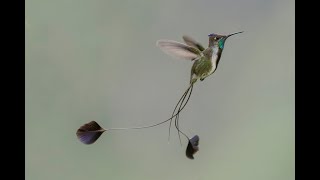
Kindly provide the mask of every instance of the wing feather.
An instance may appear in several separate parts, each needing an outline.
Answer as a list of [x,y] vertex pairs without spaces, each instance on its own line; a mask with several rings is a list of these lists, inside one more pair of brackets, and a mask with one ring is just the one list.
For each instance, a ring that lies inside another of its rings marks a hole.
[[198,57],[202,55],[201,51],[195,48],[182,43],[171,40],[158,40],[157,43],[157,45],[162,51],[171,56],[182,59],[193,60],[197,59]]
[[200,49],[198,50],[203,51],[206,49],[201,45],[202,44],[196,41],[192,38],[186,35],[185,36],[184,34],[183,39],[187,45],[188,45],[195,48]]

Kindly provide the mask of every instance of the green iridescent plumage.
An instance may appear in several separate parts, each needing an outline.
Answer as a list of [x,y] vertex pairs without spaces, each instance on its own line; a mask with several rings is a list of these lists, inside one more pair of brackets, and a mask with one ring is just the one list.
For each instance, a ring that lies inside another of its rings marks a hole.
[[[204,56],[199,59],[200,60],[195,61],[192,67],[191,72],[191,76],[190,80],[191,82],[195,82],[198,78],[199,77],[203,80],[209,74],[212,69],[212,60],[211,62],[210,58]],[[194,76],[195,78],[191,77]]]

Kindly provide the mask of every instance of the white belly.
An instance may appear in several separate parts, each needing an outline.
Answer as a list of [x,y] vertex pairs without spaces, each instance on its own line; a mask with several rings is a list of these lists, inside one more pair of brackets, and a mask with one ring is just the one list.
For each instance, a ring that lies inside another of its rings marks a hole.
[[209,74],[209,75],[213,73],[216,69],[216,66],[218,58],[217,54],[218,50],[218,47],[215,47],[214,46],[212,55],[211,60],[212,64],[212,68]]

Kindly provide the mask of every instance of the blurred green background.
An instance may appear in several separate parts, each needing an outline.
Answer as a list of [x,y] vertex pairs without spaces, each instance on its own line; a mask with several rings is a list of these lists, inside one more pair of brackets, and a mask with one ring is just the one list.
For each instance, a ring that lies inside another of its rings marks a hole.
[[[295,171],[294,146],[295,77],[294,10],[295,5],[293,0],[241,0],[237,1],[225,0],[165,0],[159,1],[137,0],[26,0],[25,30],[26,70],[26,180],[58,180],[123,179],[138,180],[142,179],[207,180],[293,180]],[[193,62],[173,59],[162,52],[155,44],[158,39],[170,39],[182,42],[182,35],[189,35],[207,46],[209,33],[227,34],[243,30],[245,32],[228,39],[217,71],[202,82],[196,84],[190,101],[180,117],[180,126],[190,137],[197,133],[200,137],[200,150],[192,161],[185,157],[186,140],[181,147],[175,129],[168,144],[168,124],[153,129],[107,132],[93,145],[83,145],[76,137],[76,130],[83,124],[95,119],[103,127],[125,127],[147,125],[167,119],[171,114],[176,103],[188,85],[190,69]]]

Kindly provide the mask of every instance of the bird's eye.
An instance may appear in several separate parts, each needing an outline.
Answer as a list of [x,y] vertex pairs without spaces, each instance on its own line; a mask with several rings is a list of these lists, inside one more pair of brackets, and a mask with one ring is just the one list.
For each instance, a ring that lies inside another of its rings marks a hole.
[[214,37],[214,40],[217,40],[217,37]]

